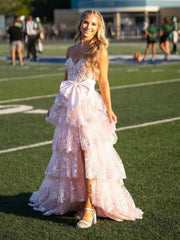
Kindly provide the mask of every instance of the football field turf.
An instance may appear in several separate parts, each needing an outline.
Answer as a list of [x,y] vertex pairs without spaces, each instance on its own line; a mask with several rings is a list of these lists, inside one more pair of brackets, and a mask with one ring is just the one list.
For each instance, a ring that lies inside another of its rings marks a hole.
[[7,61],[0,61],[0,239],[5,240],[84,240],[155,240],[159,239],[166,240],[172,240],[179,239],[179,183],[179,174],[180,110],[179,94],[180,90],[180,63],[156,65],[128,65],[110,64],[109,75],[113,108],[118,117],[117,128],[118,141],[115,147],[122,159],[127,175],[125,182],[126,187],[133,197],[136,205],[144,211],[143,220],[118,222],[108,219],[99,218],[98,223],[89,229],[83,230],[75,228],[76,221],[72,214],[61,216],[55,216],[45,217],[40,213],[34,211],[27,204],[32,192],[38,189],[44,177],[44,172],[51,156],[51,142],[53,135],[54,127],[45,121],[46,112],[51,107],[58,92],[60,82],[64,79],[64,64],[50,64],[26,63],[22,66],[11,67]]

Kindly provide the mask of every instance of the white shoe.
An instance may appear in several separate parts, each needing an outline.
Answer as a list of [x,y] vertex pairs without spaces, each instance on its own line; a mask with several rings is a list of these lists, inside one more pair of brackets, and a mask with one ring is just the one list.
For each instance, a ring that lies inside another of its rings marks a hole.
[[92,211],[93,212],[92,219],[91,217],[90,221],[80,220],[77,224],[76,226],[79,228],[88,228],[92,226],[92,225],[97,223],[97,218],[95,209],[89,208],[85,208],[85,210]]

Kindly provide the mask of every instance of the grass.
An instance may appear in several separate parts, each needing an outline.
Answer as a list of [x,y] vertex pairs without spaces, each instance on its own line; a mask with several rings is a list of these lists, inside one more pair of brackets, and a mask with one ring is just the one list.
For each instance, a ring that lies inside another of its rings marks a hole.
[[[129,54],[133,55],[135,51],[136,53],[138,50],[142,54],[144,53],[146,46],[146,41],[143,40],[138,43],[126,43],[122,42],[118,43],[111,43],[110,41],[110,45],[108,49],[110,55],[111,54],[115,55],[120,54]],[[66,51],[68,47],[69,47],[73,44],[73,40],[67,43],[65,42],[57,42],[57,41],[50,43],[44,42],[44,48],[43,55],[56,56],[62,55],[65,56]],[[6,43],[2,44],[0,44],[0,55],[9,55],[10,51],[9,49],[9,45]],[[162,54],[162,52],[159,47],[159,45],[157,42],[157,54]]]
[[[0,154],[0,239],[5,240],[94,240],[174,240],[179,239],[179,196],[178,191],[179,169],[179,141],[180,121],[175,121],[156,125],[117,132],[119,140],[115,147],[122,159],[127,173],[125,184],[132,196],[137,206],[144,211],[143,219],[135,221],[116,222],[109,219],[100,218],[97,224],[86,230],[75,229],[76,220],[70,215],[45,217],[40,213],[33,211],[27,204],[32,192],[38,189],[44,177],[44,172],[51,156],[51,145]],[[118,117],[117,127],[132,125],[180,116],[179,93],[179,82],[120,89],[111,90],[113,107]],[[36,109],[48,110],[54,101],[54,96],[47,98],[10,102],[1,102],[5,100],[17,99],[28,97],[56,94],[63,79],[64,66],[60,64],[48,64],[44,65],[36,64],[26,64],[22,67],[17,66],[12,69],[7,62],[0,61],[0,105],[25,105],[32,106]],[[0,141],[0,150],[46,141],[52,139],[54,129],[52,125],[45,123],[45,114],[29,114],[21,112],[12,114],[0,115],[1,136]],[[142,65],[125,66],[119,65],[110,65],[109,77],[111,86],[119,86],[158,81],[174,79],[179,79],[179,64],[154,65]],[[49,44],[49,49],[55,47]],[[162,71],[152,71],[158,69]],[[30,76],[38,76],[33,78]]]
[[120,223],[105,219],[100,219],[96,225],[89,229],[84,231],[74,228],[76,222],[71,215],[44,217],[27,206],[28,199],[33,191],[39,187],[43,178],[43,173],[47,165],[51,151],[50,147],[42,147],[13,153],[3,154],[1,160],[1,172],[2,170],[1,178],[2,190],[5,194],[1,195],[1,212],[0,216],[2,229],[1,236],[5,239],[42,239],[104,239],[140,239],[145,240],[164,239],[177,239],[178,217],[179,219],[178,208],[178,197],[175,193],[178,187],[177,178],[178,180],[178,157],[177,153],[178,145],[176,141],[179,138],[178,131],[180,124],[177,122],[154,127],[133,130],[119,133],[119,141],[116,148],[123,158],[128,178],[125,182],[135,201],[145,212],[143,220],[138,220],[134,222],[124,222]]

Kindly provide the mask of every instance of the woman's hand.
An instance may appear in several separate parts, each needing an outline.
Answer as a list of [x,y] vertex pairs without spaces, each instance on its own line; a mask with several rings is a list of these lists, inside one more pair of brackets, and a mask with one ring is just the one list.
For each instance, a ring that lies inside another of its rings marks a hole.
[[114,110],[109,110],[107,111],[109,118],[110,122],[112,123],[113,122],[117,123],[117,117],[113,111]]
[[49,117],[50,111],[49,109],[46,116],[47,117]]

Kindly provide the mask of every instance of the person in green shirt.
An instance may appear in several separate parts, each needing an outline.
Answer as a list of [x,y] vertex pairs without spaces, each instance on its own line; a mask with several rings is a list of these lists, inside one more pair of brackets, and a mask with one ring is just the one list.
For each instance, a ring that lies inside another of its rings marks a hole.
[[171,53],[176,54],[177,54],[177,50],[178,36],[179,25],[177,21],[177,19],[174,15],[171,19],[172,34],[172,38],[173,48]]
[[156,60],[155,59],[156,51],[156,45],[157,37],[159,30],[155,25],[154,27],[154,21],[150,21],[150,26],[146,29],[145,34],[147,40],[147,44],[144,56],[144,61],[146,60],[149,52],[152,46],[152,61]]
[[162,26],[161,25],[160,34],[160,46],[161,50],[165,53],[165,59],[168,60],[170,52],[170,34],[172,30],[172,28],[170,24],[170,19],[167,17],[165,17],[164,20],[164,22]]
[[44,32],[43,25],[42,27],[41,21],[39,17],[36,17],[37,29],[37,34],[36,39],[37,37],[37,42],[38,52],[41,53],[43,52],[43,46]]

